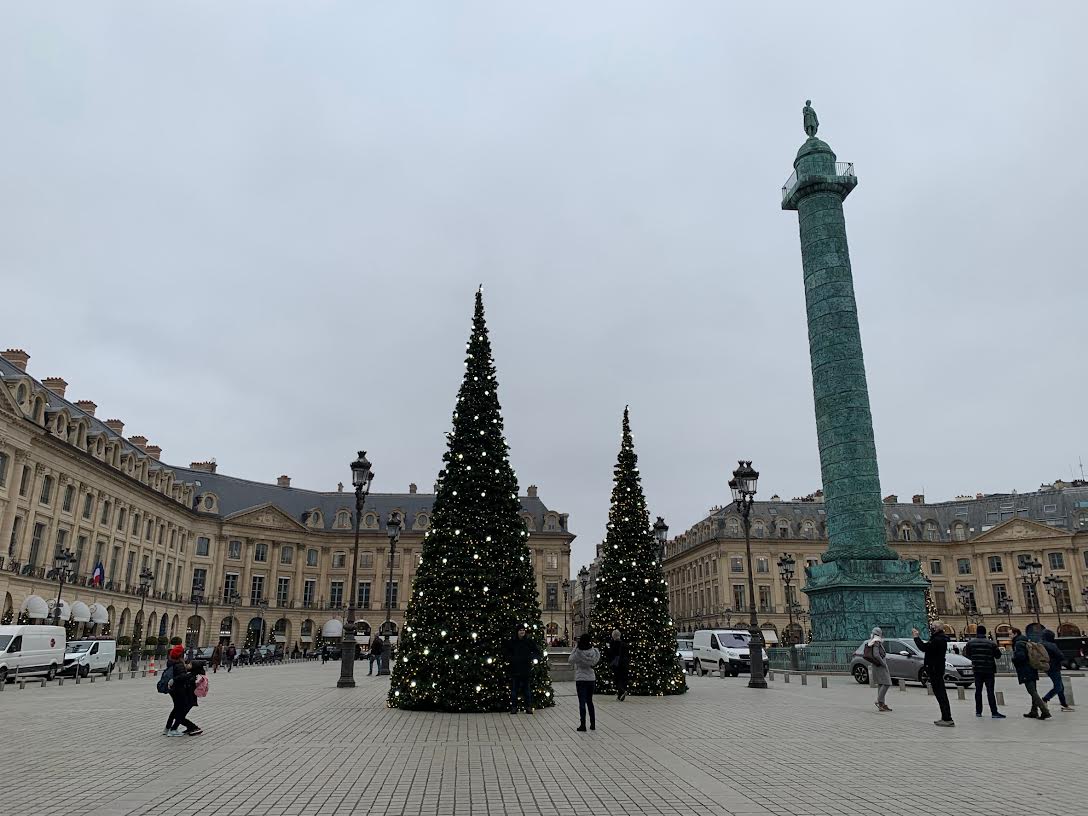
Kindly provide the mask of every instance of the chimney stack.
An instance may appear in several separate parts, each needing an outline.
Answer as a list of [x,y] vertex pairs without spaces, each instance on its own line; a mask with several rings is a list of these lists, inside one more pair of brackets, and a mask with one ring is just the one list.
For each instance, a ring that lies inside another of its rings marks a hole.
[[112,431],[118,435],[122,435],[124,426],[123,420],[115,419],[107,419],[104,424]]
[[924,494],[915,494],[912,498],[912,502],[915,504],[925,504],[925,498]]
[[416,484],[414,483],[410,483],[409,488],[409,494],[416,494],[418,489]]
[[92,417],[94,417],[97,406],[92,400],[79,400],[74,403],[77,408]]
[[538,489],[536,485],[530,485],[527,489],[527,496],[531,498],[536,498],[538,493]]
[[214,459],[202,462],[192,462],[190,465],[190,469],[214,474],[216,471],[217,465]]
[[128,441],[141,450],[146,450],[146,447],[148,440],[145,436],[136,435],[129,437]]
[[7,349],[6,351],[0,352],[0,356],[6,361],[14,366],[22,372],[26,371],[27,366],[30,356],[23,349]]
[[291,478],[287,475],[280,475],[277,479],[277,485],[281,487],[289,488],[291,484]]
[[162,448],[156,445],[147,445],[145,448],[146,453],[154,460],[159,461],[161,456]]
[[64,399],[66,389],[68,384],[62,377],[50,377],[42,380],[42,384],[50,391]]
[[883,498],[883,503],[888,504],[894,504],[898,503],[898,496],[895,494],[891,494]]

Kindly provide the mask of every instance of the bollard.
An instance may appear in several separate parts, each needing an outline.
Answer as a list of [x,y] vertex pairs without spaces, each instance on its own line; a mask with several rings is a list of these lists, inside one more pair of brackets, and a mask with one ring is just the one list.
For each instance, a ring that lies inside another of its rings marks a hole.
[[146,677],[147,675],[147,670],[143,670],[141,673],[141,677]]
[[801,678],[801,683],[803,686],[807,686],[807,675],[802,673]]
[[40,684],[41,688],[45,688],[46,686],[46,678],[43,677]]
[[965,691],[963,687],[957,687],[957,700],[964,700],[966,699],[965,695]]
[[1073,689],[1071,681],[1068,678],[1065,682],[1065,694],[1067,701],[1068,705],[1071,707],[1075,705]]
[[821,683],[821,688],[825,689],[828,688],[828,679],[825,675],[820,677]]
[[1004,694],[1003,691],[997,691],[995,695],[997,704],[1003,707],[1005,704]]
[[927,695],[929,696],[933,696],[933,693],[931,684],[926,684]]
[[75,672],[75,673],[75,683],[80,685],[81,679],[78,671]]
[[789,672],[784,672],[783,677],[784,683],[788,684],[790,681],[790,676]]
[[26,681],[25,680],[21,680],[18,684],[20,689],[21,690],[25,688]]
[[[63,686],[64,682],[64,678],[62,677],[57,677],[58,687]],[[77,673],[77,681],[78,679],[78,671]]]
[[767,676],[767,680],[769,681],[773,681],[774,679],[774,672],[773,670],[769,670]]
[[870,672],[868,676],[869,676],[869,688],[876,688],[877,684],[874,674]]
[[92,674],[89,678],[89,682],[93,684],[95,682],[95,678]]

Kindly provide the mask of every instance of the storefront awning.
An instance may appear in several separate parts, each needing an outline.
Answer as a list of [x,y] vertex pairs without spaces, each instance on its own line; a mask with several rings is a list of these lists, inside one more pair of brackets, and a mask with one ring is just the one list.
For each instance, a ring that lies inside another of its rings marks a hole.
[[49,617],[49,605],[44,599],[36,595],[31,595],[26,598],[22,606],[20,611],[26,613],[30,619],[43,620]]
[[322,628],[322,636],[326,638],[337,638],[342,637],[343,631],[343,623],[338,619],[334,618],[327,621]]
[[107,607],[101,604],[96,603],[90,605],[89,609],[91,614],[91,621],[96,624],[104,625],[109,623],[109,619]]
[[766,645],[774,645],[779,643],[779,639],[776,632],[769,630],[763,630],[762,632],[764,639]]
[[71,612],[72,620],[77,623],[85,623],[91,621],[91,613],[88,605],[81,601],[77,601],[72,605]]
[[[59,603],[60,610],[59,617],[60,621],[68,621],[71,617],[71,608],[67,601],[62,599]],[[51,620],[55,618],[54,613],[58,603],[54,600],[49,600],[49,616]]]

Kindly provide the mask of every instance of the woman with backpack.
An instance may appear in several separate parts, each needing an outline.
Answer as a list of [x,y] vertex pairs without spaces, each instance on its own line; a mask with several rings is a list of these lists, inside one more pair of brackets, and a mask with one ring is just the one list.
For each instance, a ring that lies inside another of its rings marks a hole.
[[881,627],[873,627],[871,637],[865,644],[863,650],[863,657],[869,664],[869,672],[878,689],[875,705],[880,713],[893,711],[885,702],[886,695],[892,684],[890,673],[886,658],[886,650],[883,643]]
[[[187,664],[179,664],[180,672],[176,668],[174,677],[171,683],[170,693],[174,703],[174,708],[171,714],[172,727],[167,736],[197,736],[203,733],[202,729],[186,718],[192,709],[198,705],[198,698],[207,696],[208,682],[203,661],[194,661]],[[185,727],[184,735],[178,730],[181,725]]]
[[[1039,642],[1024,636],[1019,629],[1014,628],[1013,650],[1012,663],[1016,669],[1018,682],[1024,686],[1031,699],[1031,711],[1022,716],[1044,720],[1052,718],[1047,705],[1040,697],[1037,690],[1037,685],[1040,669],[1045,673],[1049,670],[1049,661],[1045,647]],[[1036,633],[1032,632],[1032,638],[1036,637]]]

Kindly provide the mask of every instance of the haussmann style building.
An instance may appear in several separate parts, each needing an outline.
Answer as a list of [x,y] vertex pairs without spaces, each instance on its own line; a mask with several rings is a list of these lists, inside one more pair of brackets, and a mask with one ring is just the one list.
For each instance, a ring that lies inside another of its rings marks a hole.
[[[269,484],[220,474],[213,460],[179,468],[161,461],[161,449],[140,435],[125,436],[121,420],[96,418],[96,403],[66,399],[67,382],[60,378],[35,379],[27,371],[29,354],[9,348],[0,357],[0,621],[50,621],[58,593],[56,552],[69,551],[74,560],[64,565],[71,579],[61,587],[61,616],[72,636],[89,633],[131,638],[179,638],[193,646],[232,641],[241,647],[274,641],[293,651],[339,637],[348,601],[354,537],[355,495],[349,490],[316,491],[294,487],[286,475]],[[357,621],[364,637],[386,624],[394,635],[402,624],[434,497],[411,486],[406,494],[370,494],[361,519]],[[564,625],[562,582],[569,573],[571,535],[567,515],[547,508],[532,485],[521,499],[547,636],[561,636]],[[404,523],[390,572],[386,519],[398,511]],[[144,593],[139,578],[145,570],[153,574]]]

